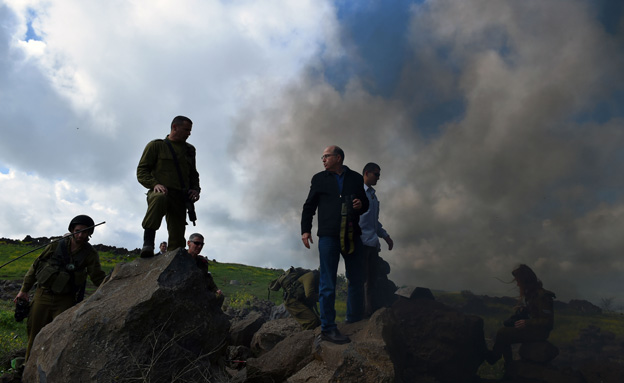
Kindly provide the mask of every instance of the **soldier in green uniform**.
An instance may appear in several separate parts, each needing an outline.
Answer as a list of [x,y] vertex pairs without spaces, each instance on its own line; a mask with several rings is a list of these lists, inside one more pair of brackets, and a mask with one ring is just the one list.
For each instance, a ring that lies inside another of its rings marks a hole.
[[318,270],[310,270],[291,267],[288,271],[270,284],[270,289],[276,291],[282,288],[284,292],[284,305],[291,316],[299,322],[303,329],[313,329],[317,327],[321,324],[316,304],[319,297],[318,293],[319,285],[319,274]]
[[69,225],[69,235],[57,242],[48,245],[30,267],[24,278],[22,287],[14,300],[20,299],[29,300],[29,292],[33,286],[37,285],[27,322],[28,341],[26,355],[26,361],[30,354],[35,337],[41,329],[64,311],[73,306],[82,299],[88,274],[94,285],[99,286],[105,278],[105,274],[101,268],[98,252],[87,242],[95,229],[85,230],[94,225],[94,221],[87,215],[79,215],[72,219]]
[[156,231],[160,228],[162,218],[166,216],[169,249],[185,247],[186,201],[196,202],[200,197],[199,175],[196,168],[196,151],[194,146],[185,142],[191,134],[192,126],[192,121],[185,116],[178,116],[173,119],[170,132],[165,139],[156,139],[147,144],[137,167],[137,178],[140,184],[148,189],[147,196],[148,208],[142,224],[144,231],[144,240],[141,257],[146,258],[154,256],[154,244]]
[[506,375],[513,374],[513,358],[511,345],[517,343],[545,341],[553,328],[554,318],[553,303],[554,293],[544,289],[542,283],[527,265],[522,264],[513,270],[512,274],[520,292],[519,304],[516,308],[516,314],[505,322],[505,327],[500,328],[497,333],[493,350],[486,353],[486,360],[491,364],[495,364],[503,355],[505,362]]

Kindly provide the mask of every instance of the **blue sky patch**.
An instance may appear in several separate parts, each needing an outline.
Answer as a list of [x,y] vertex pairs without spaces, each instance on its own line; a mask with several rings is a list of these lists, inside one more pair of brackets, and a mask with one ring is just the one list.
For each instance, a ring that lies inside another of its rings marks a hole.
[[35,11],[31,9],[28,10],[27,21],[27,30],[25,38],[25,41],[33,40],[40,41],[43,39],[38,35],[36,33],[32,26],[33,20],[37,19],[37,15]]

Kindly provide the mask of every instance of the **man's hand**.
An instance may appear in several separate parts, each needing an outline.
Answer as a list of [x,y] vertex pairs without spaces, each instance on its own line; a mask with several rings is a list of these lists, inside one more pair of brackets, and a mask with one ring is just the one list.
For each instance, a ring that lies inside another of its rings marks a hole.
[[360,210],[362,208],[362,204],[361,200],[356,198],[357,199],[353,199],[353,209],[356,210]]
[[191,188],[188,192],[188,194],[190,201],[194,202],[200,199],[200,195],[199,191],[192,189]]
[[17,301],[17,299],[23,299],[27,301],[29,301],[29,297],[28,293],[20,291],[17,295],[16,298],[14,298],[13,302],[16,303]]
[[514,323],[514,327],[519,329],[527,327],[526,326],[526,321],[524,320],[519,320]]
[[154,186],[153,190],[157,193],[162,193],[167,194],[168,190],[167,187],[161,184],[158,184]]
[[309,249],[310,248],[310,244],[314,242],[313,241],[310,233],[303,233],[302,236],[302,240],[305,247]]
[[389,251],[393,249],[393,241],[389,235],[383,239],[388,243],[388,249]]

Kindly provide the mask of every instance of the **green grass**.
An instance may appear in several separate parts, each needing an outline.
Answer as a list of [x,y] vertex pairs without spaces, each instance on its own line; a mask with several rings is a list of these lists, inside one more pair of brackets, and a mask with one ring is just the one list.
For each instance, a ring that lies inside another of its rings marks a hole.
[[9,370],[11,355],[18,350],[25,349],[27,345],[26,325],[26,321],[16,322],[14,318],[14,306],[12,301],[0,302],[0,374],[1,374]]
[[[217,263],[210,261],[209,271],[211,272],[216,284],[223,292],[227,298],[236,297],[239,301],[243,296],[252,297],[257,297],[261,299],[267,299],[268,293],[268,286],[271,281],[275,279],[285,271],[285,270],[260,268],[238,264],[228,263]],[[270,300],[277,304],[281,304],[282,300],[282,293],[271,291]],[[237,281],[237,284],[231,284],[230,281]]]

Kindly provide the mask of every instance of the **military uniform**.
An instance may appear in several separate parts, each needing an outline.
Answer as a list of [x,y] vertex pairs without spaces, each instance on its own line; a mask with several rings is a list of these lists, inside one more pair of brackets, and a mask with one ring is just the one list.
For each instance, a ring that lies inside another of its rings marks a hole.
[[284,305],[292,317],[296,319],[304,329],[314,329],[320,325],[320,319],[316,309],[316,303],[318,300],[318,272],[312,271],[308,271],[295,280],[290,286],[283,286],[284,292]]
[[525,306],[528,313],[528,319],[525,320],[526,325],[524,328],[504,327],[498,330],[493,348],[492,353],[488,358],[490,362],[500,359],[501,355],[505,358],[506,363],[512,362],[512,357],[511,344],[529,342],[543,341],[547,339],[551,330],[553,329],[554,317],[553,305],[554,293],[544,289],[539,289],[534,297],[525,299]]
[[[48,245],[31,266],[25,276],[22,285],[21,292],[28,293],[37,282],[37,287],[28,318],[27,326],[28,340],[26,359],[28,359],[34,340],[39,331],[61,313],[76,304],[76,293],[83,288],[88,274],[94,285],[99,286],[105,278],[105,274],[101,267],[97,251],[88,243],[83,244],[80,248],[72,252],[70,246],[72,242],[68,239],[62,239],[61,241]],[[70,264],[74,266],[74,270],[70,272],[66,266]]]
[[[151,141],[145,148],[137,168],[137,178],[140,184],[148,189],[147,198],[148,209],[142,223],[143,229],[159,230],[163,217],[166,217],[169,237],[168,241],[170,250],[185,246],[186,204],[187,196],[185,191],[192,190],[200,191],[199,180],[199,175],[196,168],[196,151],[193,145],[183,142],[170,141],[177,157],[184,185],[180,184],[180,179],[173,156],[166,140],[159,139]],[[152,189],[158,184],[164,185],[168,189],[167,193],[157,193]]]

